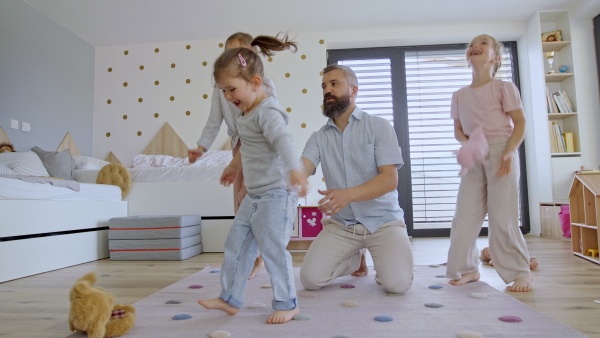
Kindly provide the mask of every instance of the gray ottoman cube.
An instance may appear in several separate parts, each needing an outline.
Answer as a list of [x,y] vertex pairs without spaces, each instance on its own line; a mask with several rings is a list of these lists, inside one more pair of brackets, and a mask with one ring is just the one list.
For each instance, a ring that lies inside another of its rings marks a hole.
[[134,216],[113,218],[109,220],[109,247],[111,260],[183,260],[202,253],[202,244],[200,228],[201,224],[201,216],[197,215],[171,216]]

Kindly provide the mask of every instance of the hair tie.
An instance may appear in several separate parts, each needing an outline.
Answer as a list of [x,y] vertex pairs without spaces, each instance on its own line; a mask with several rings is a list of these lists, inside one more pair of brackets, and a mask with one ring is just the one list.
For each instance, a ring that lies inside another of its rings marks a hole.
[[238,56],[241,63],[243,67],[246,67],[247,65],[246,61],[243,56],[239,53],[238,52]]

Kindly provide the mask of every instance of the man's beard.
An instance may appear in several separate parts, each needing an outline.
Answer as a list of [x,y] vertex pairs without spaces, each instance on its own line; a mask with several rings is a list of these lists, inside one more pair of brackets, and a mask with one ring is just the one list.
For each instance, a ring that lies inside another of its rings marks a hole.
[[[330,94],[325,94],[323,102],[323,115],[329,118],[334,118],[339,116],[343,114],[347,110],[350,105],[350,95],[344,95],[340,97],[335,96]],[[327,98],[332,98],[334,101],[326,101]]]

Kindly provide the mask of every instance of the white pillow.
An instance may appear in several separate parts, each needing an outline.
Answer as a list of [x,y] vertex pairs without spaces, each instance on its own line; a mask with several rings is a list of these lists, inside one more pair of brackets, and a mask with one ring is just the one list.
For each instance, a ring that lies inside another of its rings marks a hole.
[[75,170],[95,170],[102,169],[105,165],[110,164],[110,162],[98,159],[92,157],[82,156],[76,156],[74,157],[75,163]]
[[24,152],[20,152],[0,153],[0,167],[5,167],[15,172],[16,175],[35,176],[49,176],[49,175],[40,158],[37,154],[32,151],[26,151]]

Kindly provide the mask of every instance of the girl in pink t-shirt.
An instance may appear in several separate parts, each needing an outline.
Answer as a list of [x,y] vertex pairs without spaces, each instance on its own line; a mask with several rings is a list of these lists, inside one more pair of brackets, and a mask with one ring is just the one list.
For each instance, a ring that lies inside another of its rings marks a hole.
[[448,255],[447,277],[451,278],[450,285],[460,285],[479,280],[479,254],[476,241],[486,215],[488,214],[490,251],[493,255],[495,269],[506,284],[512,283],[509,291],[522,292],[531,291],[532,279],[529,267],[529,255],[526,243],[519,228],[518,186],[519,176],[519,160],[517,149],[524,139],[526,121],[523,112],[519,91],[513,83],[494,79],[494,75],[501,65],[502,45],[489,35],[479,35],[472,40],[466,52],[467,61],[472,70],[472,84],[457,91],[452,95],[451,116],[454,121],[455,138],[462,143],[467,142],[471,134],[477,127],[481,126],[489,145],[489,154],[485,161],[479,162],[461,176],[456,208],[451,230],[451,242]]

